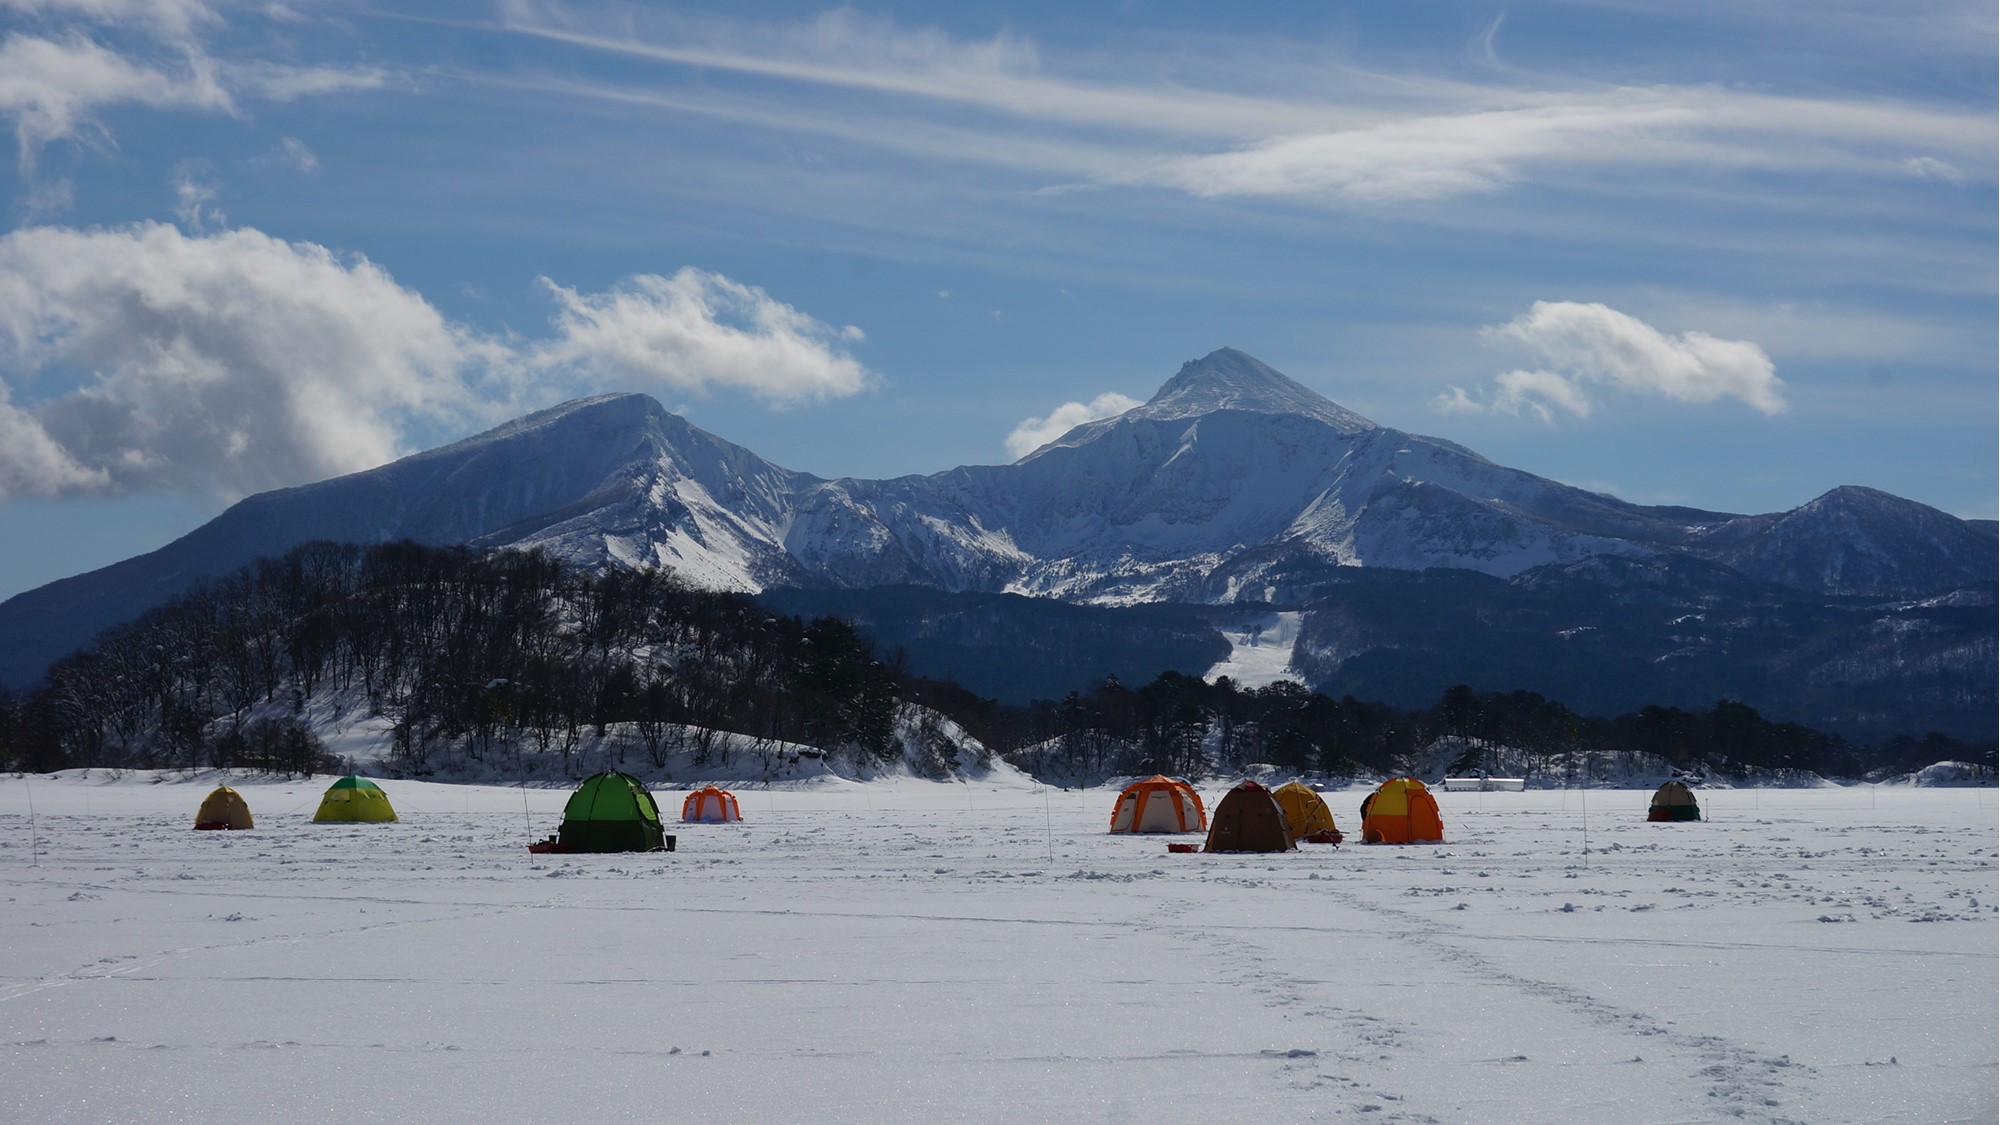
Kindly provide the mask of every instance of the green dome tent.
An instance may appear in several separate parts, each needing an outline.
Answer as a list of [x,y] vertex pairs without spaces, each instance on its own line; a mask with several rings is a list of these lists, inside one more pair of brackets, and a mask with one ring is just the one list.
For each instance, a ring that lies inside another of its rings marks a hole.
[[349,775],[334,782],[326,792],[313,819],[316,823],[339,822],[394,822],[397,818],[385,792],[373,782],[357,775]]
[[661,820],[653,797],[637,779],[619,772],[604,772],[586,779],[568,801],[559,831],[560,849],[571,852],[613,852],[662,850],[665,845]]

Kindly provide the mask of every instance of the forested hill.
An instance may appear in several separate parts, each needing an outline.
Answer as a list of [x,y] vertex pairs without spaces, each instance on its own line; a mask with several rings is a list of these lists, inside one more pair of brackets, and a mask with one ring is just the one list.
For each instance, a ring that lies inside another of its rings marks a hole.
[[[1797,770],[1847,778],[1993,753],[1920,731],[1867,748],[1724,701],[1704,710],[1650,707],[1612,719],[1582,716],[1530,692],[1480,695],[1460,686],[1419,711],[1314,693],[1289,682],[1252,690],[1172,672],[1132,687],[1106,675],[1092,690],[1022,706],[1001,704],[948,682],[918,678],[844,618],[783,616],[739,595],[692,589],[662,569],[587,571],[534,551],[473,552],[401,542],[366,548],[314,542],[202,585],[55,664],[43,686],[24,696],[0,695],[0,766],[33,771],[92,765],[260,767],[294,773],[331,769],[314,724],[328,707],[381,719],[381,767],[401,774],[449,776],[467,763],[494,759],[561,768],[582,742],[608,739],[658,768],[675,752],[708,747],[720,736],[807,747],[863,764],[902,761],[936,777],[998,750],[1052,776],[1097,778],[1158,770],[1202,777],[1262,762],[1300,773],[1384,775],[1436,754],[1438,745],[1502,747],[1532,766],[1594,753],[1653,755],[1685,771]],[[914,720],[928,749],[913,756],[908,731]]]

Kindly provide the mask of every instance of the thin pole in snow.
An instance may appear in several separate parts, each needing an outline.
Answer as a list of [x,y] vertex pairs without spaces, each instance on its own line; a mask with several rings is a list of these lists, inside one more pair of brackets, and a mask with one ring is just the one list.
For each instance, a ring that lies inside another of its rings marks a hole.
[[1047,830],[1049,862],[1053,864],[1052,813],[1049,806],[1049,797],[1046,787],[1044,787],[1045,817],[1045,823]]
[[23,781],[30,815],[31,829],[31,865],[38,865],[39,861],[38,832],[38,826],[32,800],[32,787],[24,774]]
[[1587,777],[1586,783],[1579,791],[1580,805],[1582,824],[1583,850],[1583,866],[1587,868],[1589,859],[1587,807]]

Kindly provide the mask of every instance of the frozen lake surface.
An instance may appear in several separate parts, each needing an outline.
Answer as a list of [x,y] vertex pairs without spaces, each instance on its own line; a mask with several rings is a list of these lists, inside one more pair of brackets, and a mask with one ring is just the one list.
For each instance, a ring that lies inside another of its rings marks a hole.
[[[1115,792],[905,781],[740,793],[744,824],[679,827],[675,854],[531,857],[524,843],[555,831],[565,791],[384,782],[403,820],[386,826],[309,824],[325,783],[238,781],[259,825],[253,833],[191,832],[194,810],[215,780],[155,783],[154,774],[71,773],[0,781],[0,1121],[867,1121],[1864,1122],[1994,1121],[1996,1110],[1996,791],[1845,788],[1703,791],[1704,824],[1646,824],[1647,793],[1553,792],[1439,794],[1449,842],[1441,846],[1315,848],[1273,856],[1169,855],[1166,838],[1105,835]],[[1328,795],[1342,830],[1358,837],[1356,790]]]

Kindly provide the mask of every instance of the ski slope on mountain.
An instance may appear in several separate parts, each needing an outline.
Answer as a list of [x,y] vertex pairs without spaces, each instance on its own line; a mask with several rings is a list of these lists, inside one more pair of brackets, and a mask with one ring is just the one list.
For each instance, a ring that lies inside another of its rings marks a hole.
[[[81,772],[0,780],[0,1044],[0,1119],[46,1122],[207,1120],[1138,1121],[1712,1121],[1859,1123],[1991,1120],[1995,1112],[1995,798],[1993,789],[1703,790],[1704,824],[1648,825],[1644,791],[1440,793],[1449,843],[1431,848],[1325,847],[1268,856],[1168,854],[1164,838],[1105,835],[1114,792],[902,781],[741,791],[743,824],[677,827],[679,851],[644,855],[532,856],[521,845],[554,829],[566,791],[386,782],[401,822],[350,826],[307,823],[325,782],[239,781],[258,821],[252,833],[193,833],[193,810],[214,781]],[[1359,789],[1328,794],[1340,826],[1352,832]]]

